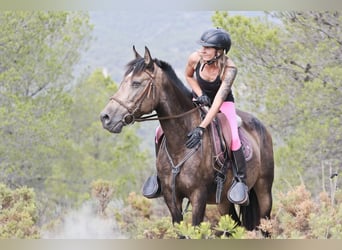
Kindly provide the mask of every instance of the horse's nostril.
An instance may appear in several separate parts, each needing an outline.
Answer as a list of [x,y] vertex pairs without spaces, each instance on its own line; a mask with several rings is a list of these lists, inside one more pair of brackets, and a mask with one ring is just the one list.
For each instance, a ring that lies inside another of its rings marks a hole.
[[104,123],[108,123],[110,119],[109,115],[107,114],[105,114],[101,113],[100,116],[101,121]]

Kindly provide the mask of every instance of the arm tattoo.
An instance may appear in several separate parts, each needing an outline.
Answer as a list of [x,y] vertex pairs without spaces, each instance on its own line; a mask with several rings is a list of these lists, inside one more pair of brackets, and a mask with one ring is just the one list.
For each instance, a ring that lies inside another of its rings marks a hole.
[[222,87],[221,85],[222,90],[220,91],[221,93],[220,95],[223,100],[225,100],[228,95],[230,91],[237,73],[237,68],[233,67],[229,67],[227,70],[227,72],[223,81],[222,82]]

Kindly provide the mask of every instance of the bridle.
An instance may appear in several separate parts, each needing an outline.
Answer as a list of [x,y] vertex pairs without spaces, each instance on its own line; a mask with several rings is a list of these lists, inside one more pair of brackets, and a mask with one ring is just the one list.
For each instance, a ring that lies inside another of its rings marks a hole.
[[123,117],[122,121],[124,125],[128,125],[132,124],[139,119],[137,116],[140,112],[141,106],[145,98],[150,98],[151,93],[152,91],[152,97],[154,100],[155,96],[155,89],[154,78],[154,74],[147,71],[144,71],[149,77],[150,78],[148,83],[138,97],[132,108],[127,105],[122,101],[113,95],[110,99],[111,101],[115,101],[126,109],[129,112]]
[[[145,70],[144,72],[150,77],[149,82],[140,94],[137,99],[133,107],[130,107],[122,101],[113,95],[110,100],[116,102],[125,108],[129,112],[122,119],[123,125],[132,125],[135,121],[140,122],[146,121],[161,120],[173,119],[180,118],[199,109],[202,105],[198,105],[194,108],[186,112],[176,115],[161,117],[157,117],[156,118],[157,114],[153,114],[142,116],[140,117],[141,110],[141,106],[145,98],[150,98],[152,92],[152,99],[155,99],[155,92],[156,86],[154,82],[155,78],[154,74],[150,72]],[[152,106],[150,113],[154,110]]]

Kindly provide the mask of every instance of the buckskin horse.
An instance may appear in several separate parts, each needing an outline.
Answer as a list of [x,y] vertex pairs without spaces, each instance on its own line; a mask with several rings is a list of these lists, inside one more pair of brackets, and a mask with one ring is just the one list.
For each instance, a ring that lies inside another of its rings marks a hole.
[[[239,129],[243,131],[250,144],[253,153],[247,164],[247,184],[249,188],[249,206],[240,206],[240,215],[236,211],[234,204],[230,203],[226,197],[217,199],[217,169],[214,165],[216,156],[213,147],[212,139],[209,130],[205,131],[200,147],[193,149],[186,148],[185,144],[188,133],[200,123],[201,117],[200,109],[193,103],[191,91],[185,86],[168,63],[157,59],[152,59],[149,49],[145,46],[145,53],[143,57],[132,46],[136,58],[127,64],[127,70],[117,92],[111,97],[109,102],[100,114],[100,118],[104,129],[112,133],[121,133],[123,126],[139,121],[150,120],[156,114],[164,134],[164,139],[161,144],[157,155],[156,166],[164,200],[171,214],[173,223],[180,223],[183,219],[183,201],[186,197],[192,208],[192,225],[198,225],[203,221],[207,204],[216,204],[221,215],[229,214],[241,225],[250,230],[256,229],[259,224],[261,218],[270,218],[272,203],[272,187],[274,175],[274,164],[272,138],[265,126],[256,117],[237,109],[237,115],[241,117],[242,123]],[[227,169],[221,189],[222,194],[226,194],[235,176],[231,167]]]

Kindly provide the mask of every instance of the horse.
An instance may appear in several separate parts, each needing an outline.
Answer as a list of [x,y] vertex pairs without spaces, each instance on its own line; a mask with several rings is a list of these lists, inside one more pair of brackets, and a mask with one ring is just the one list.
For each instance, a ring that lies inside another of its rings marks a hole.
[[[207,204],[216,204],[220,215],[229,214],[238,224],[243,226],[248,230],[256,229],[260,222],[261,218],[269,219],[272,207],[272,187],[274,176],[274,166],[272,138],[265,126],[254,116],[246,112],[237,109],[237,114],[242,118],[242,126],[251,143],[253,152],[252,159],[247,162],[247,178],[246,182],[249,188],[249,206],[240,206],[240,215],[237,214],[235,205],[229,202],[227,198],[216,200],[215,170],[213,164],[214,153],[209,131],[205,130],[200,146],[194,149],[190,149],[185,146],[187,134],[201,122],[201,113],[192,100],[192,93],[177,76],[171,65],[164,61],[152,58],[149,50],[145,45],[145,53],[142,57],[133,46],[135,58],[127,64],[127,70],[119,87],[100,114],[100,118],[103,128],[112,133],[120,133],[123,127],[136,121],[146,121],[156,114],[165,137],[156,156],[156,166],[164,200],[170,212],[173,224],[183,221],[183,200],[187,198],[192,210],[191,219],[194,226],[199,225],[204,219]],[[234,177],[232,169],[228,168],[222,192],[227,193]]]

